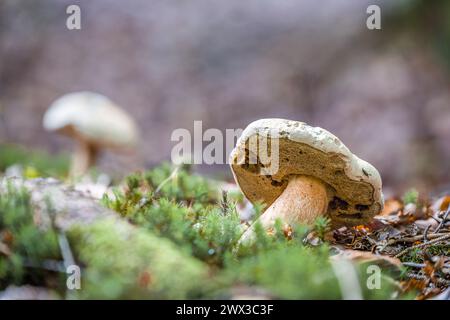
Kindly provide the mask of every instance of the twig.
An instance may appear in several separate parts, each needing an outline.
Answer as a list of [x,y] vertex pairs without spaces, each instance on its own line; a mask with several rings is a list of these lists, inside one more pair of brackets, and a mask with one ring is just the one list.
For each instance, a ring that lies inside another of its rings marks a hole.
[[[429,278],[423,275],[416,274],[412,272],[410,272],[406,274],[407,277],[412,278],[419,280],[429,280]],[[440,285],[445,286],[450,286],[450,280],[448,280],[440,278],[436,278],[436,282]]]
[[405,249],[393,257],[398,258],[402,256],[406,253],[412,250],[417,248],[421,248],[426,247],[432,244],[437,243],[443,240],[449,239],[450,237],[450,233],[445,235],[444,235],[428,242],[412,246]]
[[429,230],[431,226],[431,224],[429,224],[426,228],[423,235],[424,241],[425,242],[427,242],[429,240],[427,236]]
[[440,230],[445,223],[450,212],[450,205],[449,205],[440,223],[436,229],[435,232],[436,233]]
[[425,264],[424,263],[420,263],[406,262],[402,262],[403,265],[409,267],[417,268],[421,268],[425,267]]
[[441,220],[433,216],[431,216],[432,219],[439,223],[441,223]]
[[[395,239],[391,240],[388,244],[390,245],[402,242],[412,243],[422,240],[424,237],[424,235],[417,235],[419,236],[415,236],[406,238]],[[426,236],[429,239],[435,239],[447,234],[449,233],[433,233]]]
[[[408,267],[417,268],[424,268],[426,265],[423,263],[406,262],[402,262],[403,265]],[[443,268],[450,267],[450,265],[445,264],[444,263]]]

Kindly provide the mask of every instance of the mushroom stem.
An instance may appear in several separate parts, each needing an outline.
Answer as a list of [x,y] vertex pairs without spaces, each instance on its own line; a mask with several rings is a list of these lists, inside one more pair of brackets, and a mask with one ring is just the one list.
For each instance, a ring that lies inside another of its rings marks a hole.
[[[298,223],[312,224],[317,217],[326,213],[328,205],[327,186],[320,180],[310,176],[297,175],[290,178],[288,184],[283,192],[259,218],[258,220],[265,229],[272,227],[278,218],[285,224],[291,225]],[[254,230],[254,224],[242,236],[241,241],[252,237]]]
[[81,176],[85,174],[92,165],[96,162],[97,154],[97,147],[86,141],[80,140],[77,145],[73,156],[71,168],[70,173],[71,178],[76,178]]

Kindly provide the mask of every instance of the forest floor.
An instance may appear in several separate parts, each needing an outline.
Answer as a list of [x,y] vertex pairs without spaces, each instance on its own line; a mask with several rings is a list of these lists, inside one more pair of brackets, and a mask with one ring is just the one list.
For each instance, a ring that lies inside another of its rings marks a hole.
[[[239,238],[261,213],[261,205],[251,206],[235,185],[205,178],[192,172],[191,166],[176,167],[166,163],[148,171],[131,174],[122,182],[107,186],[99,182],[100,176],[87,182],[65,183],[51,177],[58,174],[28,165],[22,167],[21,178],[11,178],[11,163],[5,168],[0,169],[4,173],[0,180],[0,298],[87,299],[95,298],[118,299],[201,299],[206,298],[243,299],[247,298],[292,299],[450,299],[450,194],[429,198],[412,189],[399,198],[386,199],[383,211],[367,225],[332,229],[328,218],[318,218],[313,226],[283,226],[279,223],[269,233],[257,225],[255,242],[240,244]],[[70,266],[79,266],[81,279],[72,283],[80,290],[72,290],[68,284],[73,272]],[[58,171],[65,172],[58,158]]]

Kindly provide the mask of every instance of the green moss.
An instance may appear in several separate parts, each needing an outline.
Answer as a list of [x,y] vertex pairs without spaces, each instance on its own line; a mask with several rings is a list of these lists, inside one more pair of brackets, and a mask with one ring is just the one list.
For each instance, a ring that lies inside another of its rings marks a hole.
[[7,168],[13,165],[21,165],[24,170],[24,175],[28,178],[33,178],[39,176],[45,176],[43,177],[51,176],[61,178],[66,177],[69,169],[69,160],[67,155],[50,155],[44,152],[35,150],[30,150],[20,146],[8,144],[0,144],[0,171],[3,171]]
[[[399,285],[394,279],[398,279],[401,273],[398,269],[392,270],[388,268],[376,268],[377,265],[368,262],[356,265],[356,270],[358,274],[360,286],[363,298],[372,300],[381,299],[413,299],[415,296],[408,293],[404,293],[400,294]],[[375,278],[379,270],[379,284]],[[375,285],[379,285],[379,287],[371,287]]]
[[415,248],[411,250],[400,258],[402,262],[409,262],[420,263],[424,262],[424,254],[427,253],[431,256],[449,256],[450,254],[450,245],[446,244],[434,244],[424,248]]
[[329,262],[328,257],[328,252],[326,248],[322,248],[318,250],[301,246],[280,246],[277,248],[265,251],[257,255],[247,257],[241,260],[228,265],[227,268],[229,276],[239,283],[244,283],[258,286],[266,289],[277,298],[292,299],[335,299],[340,297],[339,287]]
[[60,259],[59,249],[56,234],[51,230],[43,230],[37,227],[35,223],[36,216],[31,206],[29,193],[22,189],[18,190],[9,185],[6,193],[0,193],[0,245],[3,250],[0,250],[0,289],[11,283],[17,284],[21,284],[27,281],[32,281],[36,284],[43,284],[46,273],[44,265],[45,261],[56,261]]
[[[287,230],[279,220],[269,235],[258,222],[254,227],[256,241],[237,245],[246,226],[240,220],[236,207],[237,198],[225,192],[220,193],[215,183],[190,172],[188,167],[174,168],[166,164],[148,172],[133,174],[126,179],[126,188],[122,191],[116,190],[115,197],[103,198],[103,204],[117,211],[119,217],[100,221],[92,225],[78,225],[68,231],[69,242],[76,261],[81,267],[82,289],[75,292],[75,298],[124,299],[208,298],[229,297],[235,286],[256,286],[266,290],[275,298],[298,299],[338,299],[343,297],[340,286],[329,260],[330,250],[326,244],[311,248],[304,239],[311,230],[306,226],[299,225]],[[34,213],[29,202],[29,195],[24,191],[11,190],[0,197],[1,230],[13,230],[16,239],[12,255],[0,255],[0,282],[3,287],[11,283],[25,283],[45,285],[57,291],[63,296],[66,289],[61,273],[35,270],[24,266],[25,261],[33,260],[34,265],[42,265],[49,259],[62,262],[54,231],[44,231],[35,225]],[[396,291],[391,282],[383,280],[381,290],[368,290],[366,284],[369,274],[359,266],[357,270],[362,293],[366,299],[391,298]],[[328,221],[319,219],[314,226],[315,234],[324,236],[328,228]],[[261,206],[257,206],[255,218],[259,215]],[[391,279],[388,274],[382,279]]]
[[[159,236],[168,238],[186,251],[209,264],[221,266],[226,253],[231,251],[236,244],[241,234],[241,226],[240,219],[234,204],[229,201],[225,193],[219,201],[218,192],[205,178],[189,174],[185,168],[178,169],[164,165],[151,171],[141,174],[136,174],[127,178],[127,189],[124,193],[116,192],[114,199],[104,198],[103,203],[110,208],[115,210],[135,224],[143,227]],[[176,175],[172,173],[177,170]]]
[[216,203],[218,196],[217,191],[211,182],[200,176],[190,173],[190,166],[174,167],[166,163],[150,171],[145,172],[140,180],[140,185],[145,184],[146,183],[150,190],[154,192],[154,197],[163,197],[178,202],[189,204],[194,202],[203,204],[212,203]]
[[[164,165],[148,172],[135,174],[127,178],[127,189],[122,192],[116,191],[114,198],[104,198],[105,205],[117,211],[134,224],[148,231],[171,241],[184,251],[207,263],[212,272],[214,292],[205,297],[214,297],[227,294],[234,285],[258,286],[268,290],[274,297],[292,299],[305,299],[324,298],[335,299],[342,298],[338,282],[328,259],[330,254],[326,244],[313,249],[305,244],[305,238],[310,230],[307,226],[292,226],[292,230],[284,230],[281,223],[277,221],[270,236],[259,223],[255,225],[255,241],[248,243],[237,245],[244,228],[235,207],[237,198],[225,193],[220,197],[216,186],[211,182],[203,178],[192,174],[184,168],[176,168]],[[391,298],[394,287],[383,282],[383,290],[365,290],[368,274],[360,272],[361,289],[365,298]],[[319,218],[314,225],[315,234],[323,238],[329,229],[329,220]],[[262,206],[256,206],[254,220],[258,217]]]
[[[90,226],[75,226],[69,233],[71,246],[78,264],[82,265],[82,290],[76,292],[79,298],[188,298],[197,298],[208,288],[206,268],[202,263],[179,250],[174,244],[140,228],[134,228],[123,221],[105,220]],[[63,296],[65,291],[65,275],[56,233],[52,230],[46,230],[35,223],[38,218],[30,203],[30,196],[27,191],[9,186],[8,191],[0,194],[0,286],[0,290],[11,284],[28,284],[51,287]],[[48,270],[49,262],[59,266],[62,270]]]
[[446,257],[450,256],[450,245],[448,244],[435,244],[426,248],[427,252],[432,256],[446,256]]
[[90,226],[80,226],[75,228],[69,233],[69,237],[74,246],[74,250],[79,261],[85,267],[82,273],[82,288],[79,292],[79,298],[112,299],[131,299],[135,298],[146,299],[171,299],[198,298],[207,287],[207,275],[205,266],[200,262],[181,252],[169,241],[157,237],[151,233],[139,228],[133,228],[126,224],[119,223],[112,219],[98,222]]
[[403,262],[410,262],[419,263],[423,262],[422,250],[419,248],[414,248],[399,258]]

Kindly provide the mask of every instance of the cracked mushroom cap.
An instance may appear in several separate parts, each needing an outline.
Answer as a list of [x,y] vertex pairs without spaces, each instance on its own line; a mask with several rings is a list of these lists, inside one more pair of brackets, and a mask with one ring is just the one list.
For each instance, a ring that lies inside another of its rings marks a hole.
[[[357,225],[367,222],[372,217],[380,212],[383,206],[382,184],[380,175],[372,165],[356,156],[335,136],[329,132],[319,127],[312,127],[302,122],[280,119],[261,119],[250,124],[243,132],[230,156],[230,163],[235,180],[247,198],[253,203],[260,201],[266,204],[266,209],[279,197],[286,186],[290,175],[303,175],[312,176],[319,179],[326,184],[329,201],[327,215],[331,218],[334,225]],[[256,164],[249,164],[249,139],[255,135],[277,141],[279,147],[278,170],[267,175],[261,171],[266,167],[258,161]]]
[[137,144],[138,136],[138,131],[137,126],[132,118],[119,107],[106,97],[96,93],[84,91],[66,94],[55,101],[49,108],[45,114],[43,120],[43,125],[46,130],[51,131],[57,131],[86,141],[93,144],[113,148],[133,147]]

